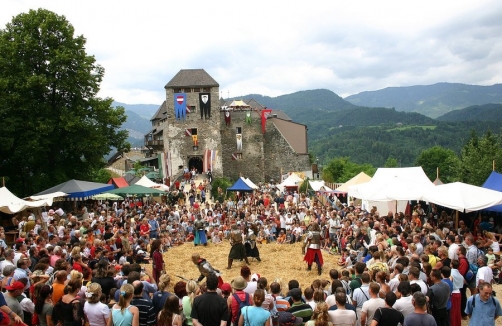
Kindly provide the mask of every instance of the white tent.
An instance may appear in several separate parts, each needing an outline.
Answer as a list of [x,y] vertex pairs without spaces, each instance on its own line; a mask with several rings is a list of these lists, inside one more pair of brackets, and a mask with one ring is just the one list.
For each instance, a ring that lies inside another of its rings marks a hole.
[[[341,186],[336,189],[337,191],[344,192],[349,192],[349,188],[350,186],[369,182],[372,178],[369,176],[364,172],[360,172],[360,173],[341,185]],[[349,195],[350,197],[350,192]]]
[[309,180],[309,183],[311,187],[314,191],[318,191],[322,190],[327,191],[332,191],[332,189],[325,185],[325,184],[324,180],[321,181]]
[[134,184],[150,188],[154,188],[166,191],[169,190],[169,187],[163,184],[159,184],[154,182],[144,175],[144,176]]
[[363,200],[363,209],[370,210],[372,206],[376,206],[378,211],[384,213],[387,211],[404,211],[408,200],[420,200],[424,194],[434,188],[434,184],[430,181],[421,167],[410,167],[406,168],[379,168],[376,172],[371,181],[357,185],[349,186],[349,191],[352,196]]
[[463,212],[469,212],[481,210],[496,205],[502,204],[502,192],[497,191],[459,182],[455,182],[436,186],[422,196],[422,200]]
[[33,201],[41,200],[44,199],[48,199],[53,200],[53,198],[60,197],[64,197],[69,195],[63,192],[59,191],[58,192],[50,193],[42,195],[33,195],[29,197],[28,197],[24,199],[29,199]]
[[294,173],[291,173],[281,184],[277,185],[277,188],[282,192],[283,192],[285,187],[299,187],[303,181],[303,179]]
[[248,178],[243,178],[244,182],[250,187],[254,189],[258,189],[259,187],[255,184]]
[[27,201],[17,197],[13,194],[5,187],[0,187],[0,211],[9,214],[14,214],[29,208],[35,207],[48,206],[52,205],[53,198],[39,200],[33,201]]

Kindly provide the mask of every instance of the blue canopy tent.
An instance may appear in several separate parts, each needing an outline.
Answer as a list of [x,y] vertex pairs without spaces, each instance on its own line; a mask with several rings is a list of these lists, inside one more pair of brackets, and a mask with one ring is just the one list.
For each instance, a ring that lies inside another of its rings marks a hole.
[[62,183],[51,188],[45,190],[36,194],[37,195],[42,195],[56,192],[60,191],[69,195],[63,198],[66,200],[77,201],[81,201],[85,200],[90,199],[91,196],[114,189],[114,184],[107,184],[92,182],[77,180],[69,180],[69,181]]
[[[497,191],[502,192],[502,174],[493,171],[481,187]],[[497,205],[485,209],[485,210],[495,212],[502,213],[502,205]]]
[[227,188],[227,191],[231,191],[248,192],[253,192],[253,188],[252,188],[248,185],[246,183],[243,179],[242,177],[238,179],[231,187]]

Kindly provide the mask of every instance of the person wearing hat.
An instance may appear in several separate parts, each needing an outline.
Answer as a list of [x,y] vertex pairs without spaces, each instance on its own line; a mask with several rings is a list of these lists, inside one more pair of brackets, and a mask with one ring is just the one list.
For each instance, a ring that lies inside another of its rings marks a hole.
[[243,276],[238,276],[231,281],[231,286],[234,290],[234,293],[229,297],[227,301],[229,313],[231,317],[231,321],[232,325],[238,325],[238,320],[237,318],[239,310],[239,305],[240,307],[239,301],[244,303],[249,306],[253,304],[253,300],[249,293],[245,292],[244,291],[248,284]]
[[231,224],[230,239],[231,249],[228,258],[228,264],[227,269],[231,269],[232,264],[234,259],[238,259],[240,260],[244,259],[249,266],[249,260],[248,260],[243,242],[243,238],[241,230],[238,228],[236,224]]
[[[8,292],[4,295],[5,301],[15,314],[21,318],[21,320],[24,320],[24,313],[20,303],[17,298],[19,296],[23,293],[25,286],[22,282],[16,281],[11,284],[5,287]],[[13,314],[10,316],[13,321]]]
[[297,317],[291,313],[289,312],[284,312],[280,314],[278,320],[278,325],[281,326],[290,326],[303,324],[303,320],[301,317]]
[[24,227],[24,231],[27,233],[31,232],[35,227],[36,223],[35,221],[35,217],[34,215],[30,215],[28,216],[28,220],[25,224]]

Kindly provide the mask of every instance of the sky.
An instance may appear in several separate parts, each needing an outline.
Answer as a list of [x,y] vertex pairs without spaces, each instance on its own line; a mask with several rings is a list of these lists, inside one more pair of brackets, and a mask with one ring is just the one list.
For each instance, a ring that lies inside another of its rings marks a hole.
[[1,0],[0,5],[0,29],[4,29],[14,16],[32,9],[44,8],[65,16],[75,29],[76,35],[83,35],[87,40],[86,49],[106,71],[99,96],[110,97],[119,102],[130,104],[161,104],[165,97],[164,85],[181,69],[205,69],[220,85],[220,96],[225,98],[256,94],[274,97],[299,91],[323,88],[331,90],[342,97],[383,88],[450,82],[483,85],[502,83],[502,1],[498,0],[391,0],[311,1],[307,2],[276,0],[235,1],[231,0],[183,1],[90,0],[86,1],[48,0]]

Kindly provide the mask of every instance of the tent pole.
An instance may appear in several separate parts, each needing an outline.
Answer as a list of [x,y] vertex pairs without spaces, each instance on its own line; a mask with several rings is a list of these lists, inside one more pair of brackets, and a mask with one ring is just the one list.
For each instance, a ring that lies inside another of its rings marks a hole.
[[460,211],[456,210],[455,223],[455,228],[458,229],[459,216],[459,212]]
[[436,177],[438,180],[439,176],[439,167],[437,167],[437,177]]
[[495,171],[495,160],[493,160],[492,163],[492,171]]

